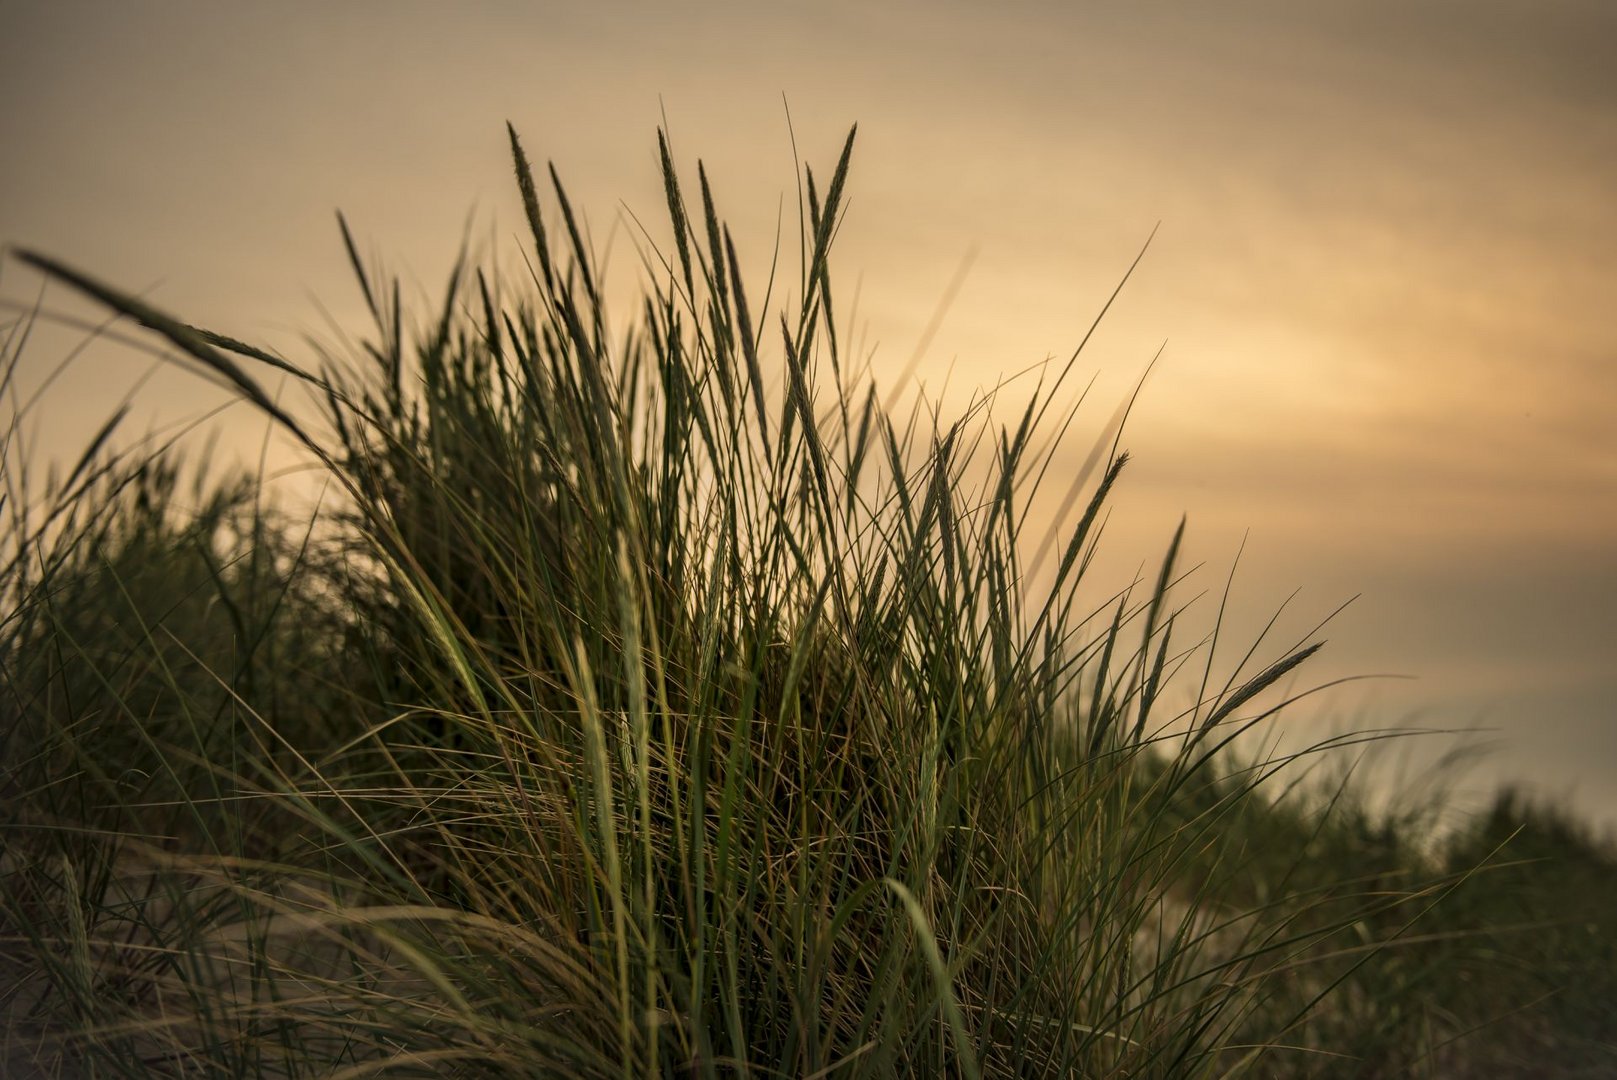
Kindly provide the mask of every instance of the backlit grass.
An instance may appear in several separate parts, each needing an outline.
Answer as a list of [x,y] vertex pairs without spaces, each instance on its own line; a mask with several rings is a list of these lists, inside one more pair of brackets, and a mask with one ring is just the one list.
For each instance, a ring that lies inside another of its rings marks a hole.
[[[1350,788],[1295,782],[1296,758],[1240,765],[1231,741],[1271,716],[1317,642],[1209,673],[1203,644],[1182,633],[1176,534],[1144,583],[1107,597],[1084,581],[1111,492],[1128,474],[1116,440],[1073,450],[1078,358],[977,397],[961,417],[889,412],[866,366],[839,346],[829,250],[843,219],[853,135],[829,174],[805,171],[799,280],[742,261],[701,171],[692,187],[661,146],[671,242],[645,245],[644,295],[611,299],[559,179],[541,189],[513,130],[509,138],[531,240],[521,289],[460,263],[436,312],[413,317],[341,233],[375,323],[361,356],[306,366],[194,327],[39,254],[19,258],[141,324],[234,388],[327,471],[334,495],[304,523],[271,509],[256,477],[189,484],[182,455],[118,451],[114,421],[66,477],[40,481],[12,451],[25,417],[15,408],[4,465],[0,933],[8,1066],[64,1076],[1454,1076],[1612,1069],[1612,957],[1614,861],[1575,826],[1510,801],[1433,851],[1426,817],[1370,813]],[[1032,507],[1069,505],[1044,588],[1028,588]],[[310,408],[282,410],[259,385],[271,368],[309,391]],[[4,379],[9,388],[30,323],[10,325]]]

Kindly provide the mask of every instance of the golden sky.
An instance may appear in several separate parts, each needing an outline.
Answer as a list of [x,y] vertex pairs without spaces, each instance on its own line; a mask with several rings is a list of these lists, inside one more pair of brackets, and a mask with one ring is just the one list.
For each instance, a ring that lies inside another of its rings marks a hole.
[[[919,370],[928,389],[958,406],[972,388],[1071,349],[1155,225],[1157,240],[1079,367],[1098,374],[1089,431],[1095,432],[1166,340],[1125,442],[1136,456],[1109,528],[1110,574],[1153,564],[1183,511],[1201,586],[1216,594],[1245,532],[1233,642],[1300,586],[1287,629],[1298,635],[1353,594],[1313,677],[1398,671],[1418,680],[1364,684],[1324,700],[1343,724],[1494,724],[1506,742],[1496,766],[1617,822],[1617,142],[1617,84],[1608,62],[1617,11],[1607,0],[1149,3],[538,4],[108,2],[0,1],[0,241],[46,251],[208,327],[308,357],[301,334],[366,328],[331,213],[343,208],[365,246],[424,295],[436,296],[465,228],[509,259],[520,229],[502,124],[513,121],[534,157],[554,159],[599,244],[633,267],[625,205],[647,221],[662,213],[654,134],[665,110],[681,168],[704,158],[746,264],[764,274],[781,211],[794,221],[793,160],[783,94],[803,159],[829,168],[849,124],[859,122],[849,213],[833,266],[879,378],[896,378],[964,260],[971,266]],[[149,367],[128,349],[94,345],[49,390],[38,452],[68,456]],[[218,399],[182,372],[153,373],[136,398],[152,426],[194,417]],[[37,383],[82,335],[42,335],[23,375]],[[0,296],[30,303],[40,281],[11,261],[0,268]],[[263,439],[263,422],[238,408],[225,421],[247,454]]]

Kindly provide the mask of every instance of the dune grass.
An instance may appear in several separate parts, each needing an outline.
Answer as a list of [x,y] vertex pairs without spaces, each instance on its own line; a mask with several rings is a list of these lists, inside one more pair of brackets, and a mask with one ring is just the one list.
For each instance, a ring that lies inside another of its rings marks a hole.
[[[1286,704],[1278,696],[1318,643],[1216,667],[1181,631],[1179,535],[1167,540],[1156,573],[1119,596],[1080,588],[1127,458],[1109,429],[1074,476],[1075,355],[1028,387],[999,387],[947,422],[925,404],[894,415],[866,365],[839,347],[828,252],[843,217],[853,133],[828,178],[805,169],[796,291],[740,261],[702,170],[689,188],[660,140],[671,243],[643,243],[645,294],[610,314],[601,273],[554,169],[544,195],[513,130],[510,146],[531,238],[521,290],[460,262],[437,312],[416,320],[341,234],[376,325],[360,356],[307,368],[176,319],[39,254],[19,257],[147,327],[264,412],[330,475],[334,497],[303,525],[270,507],[256,477],[192,484],[180,454],[115,450],[116,417],[66,478],[37,482],[14,453],[4,458],[0,936],[8,1066],[58,1076],[1219,1076],[1532,1075],[1550,1059],[1592,1075],[1615,1064],[1606,1016],[1567,985],[1609,965],[1617,924],[1595,898],[1614,880],[1611,856],[1575,826],[1509,801],[1434,851],[1426,817],[1370,813],[1349,788],[1301,782],[1298,758],[1241,763],[1231,742]],[[258,383],[266,365],[310,391],[311,408],[285,412]],[[1051,544],[1028,529],[1038,499],[1066,522]],[[4,379],[9,388],[30,322],[9,328]],[[1534,836],[1553,874],[1511,852]]]

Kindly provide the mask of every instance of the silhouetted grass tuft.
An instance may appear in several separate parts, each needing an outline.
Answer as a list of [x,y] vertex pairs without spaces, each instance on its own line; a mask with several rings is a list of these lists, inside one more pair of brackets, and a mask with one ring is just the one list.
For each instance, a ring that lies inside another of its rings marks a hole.
[[[353,366],[312,369],[185,323],[41,255],[18,256],[169,339],[295,436],[337,482],[335,505],[301,530],[265,507],[254,478],[182,487],[179,458],[110,450],[115,416],[65,480],[37,486],[18,457],[5,456],[0,931],[9,1068],[92,1076],[1044,1076],[1527,1075],[1551,1059],[1592,1074],[1614,1064],[1606,1015],[1580,998],[1588,948],[1610,949],[1611,856],[1572,827],[1508,801],[1434,855],[1417,821],[1367,813],[1348,790],[1289,784],[1290,758],[1237,767],[1230,740],[1275,711],[1247,712],[1319,646],[1298,647],[1174,716],[1161,704],[1197,648],[1174,641],[1180,528],[1150,589],[1089,599],[1079,590],[1126,455],[1102,441],[1059,505],[1077,510],[1048,590],[1027,591],[1024,524],[1074,410],[1060,396],[1071,361],[1020,403],[989,393],[947,425],[925,407],[894,416],[837,346],[828,251],[842,219],[854,134],[823,188],[807,173],[800,294],[769,319],[701,170],[698,215],[659,136],[674,262],[646,248],[646,292],[626,320],[608,318],[604,282],[554,169],[543,197],[513,128],[509,140],[534,253],[528,290],[513,303],[463,260],[412,342],[397,285],[376,281],[339,225],[376,330]],[[315,391],[317,417],[281,409],[242,363],[289,371]],[[7,385],[28,320],[8,338]]]

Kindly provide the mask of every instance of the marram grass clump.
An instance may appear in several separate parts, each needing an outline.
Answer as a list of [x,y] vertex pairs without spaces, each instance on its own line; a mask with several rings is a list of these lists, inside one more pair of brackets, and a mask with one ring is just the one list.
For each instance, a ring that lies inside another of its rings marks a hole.
[[[1076,356],[1017,403],[1002,388],[947,424],[925,406],[891,415],[867,369],[839,348],[828,254],[843,212],[853,133],[827,181],[805,169],[800,293],[773,308],[717,212],[705,171],[690,189],[659,138],[672,243],[646,246],[645,296],[619,318],[555,170],[544,196],[514,131],[509,138],[532,245],[521,290],[458,264],[439,312],[419,327],[342,234],[376,326],[362,356],[309,368],[178,320],[43,256],[18,256],[154,331],[260,408],[328,472],[338,495],[302,530],[267,508],[252,478],[180,492],[178,458],[111,450],[116,417],[68,476],[39,488],[6,456],[0,913],[8,1068],[61,1076],[1117,1076],[1444,1075],[1474,1020],[1433,999],[1422,964],[1457,964],[1465,946],[1425,928],[1494,851],[1445,865],[1337,798],[1277,797],[1289,760],[1235,768],[1229,742],[1273,712],[1272,689],[1318,646],[1308,645],[1165,711],[1200,649],[1176,636],[1177,535],[1148,585],[1110,598],[1079,590],[1126,454],[1104,441],[1073,482],[1051,590],[1025,590],[1026,521],[1076,407],[1061,403]],[[311,409],[282,409],[258,384],[265,364],[311,390]],[[27,332],[12,326],[5,381]]]

